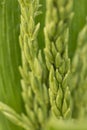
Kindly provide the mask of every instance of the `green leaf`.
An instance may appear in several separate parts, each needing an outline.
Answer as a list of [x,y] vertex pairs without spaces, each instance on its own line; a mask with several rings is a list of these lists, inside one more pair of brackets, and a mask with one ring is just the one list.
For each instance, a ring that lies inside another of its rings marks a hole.
[[[18,67],[21,63],[20,51],[18,39],[19,35],[19,30],[20,16],[20,12],[17,0],[0,0],[0,101],[2,101],[7,104],[13,108],[19,113],[24,111],[23,102],[22,103],[21,92],[20,77]],[[21,130],[21,129],[15,126],[11,123],[0,113],[0,130]]]
[[77,39],[79,31],[81,31],[81,30],[85,24],[87,13],[87,0],[74,0],[74,8],[73,6],[74,10],[74,16],[70,26],[70,30],[69,43],[69,57],[72,59],[74,55],[77,45]]

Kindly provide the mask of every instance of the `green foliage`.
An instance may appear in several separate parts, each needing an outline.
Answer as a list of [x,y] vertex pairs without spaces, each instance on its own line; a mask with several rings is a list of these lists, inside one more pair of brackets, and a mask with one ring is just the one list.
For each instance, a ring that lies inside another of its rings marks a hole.
[[[86,97],[87,91],[87,60],[86,56],[87,52],[87,23],[85,26],[85,23],[87,12],[86,6],[87,2],[86,0],[45,0],[42,1],[38,0],[0,0],[0,112],[0,130],[38,130],[79,130],[81,129],[86,130],[87,128],[86,122],[87,112],[87,101]],[[82,29],[83,25],[85,27]]]

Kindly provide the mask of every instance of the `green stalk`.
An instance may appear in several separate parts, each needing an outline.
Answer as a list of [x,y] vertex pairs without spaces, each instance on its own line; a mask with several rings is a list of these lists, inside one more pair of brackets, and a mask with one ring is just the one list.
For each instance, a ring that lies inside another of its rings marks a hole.
[[68,85],[68,81],[70,70],[70,60],[68,57],[68,42],[69,28],[69,24],[72,18],[73,12],[72,14],[73,0],[47,0],[46,3],[47,7],[46,16],[46,23],[44,31],[45,33],[45,41],[46,45],[45,49],[46,61],[47,67],[49,71],[49,92],[51,105],[53,114],[58,118],[62,117],[64,118],[68,118],[71,116],[71,112],[70,89]]

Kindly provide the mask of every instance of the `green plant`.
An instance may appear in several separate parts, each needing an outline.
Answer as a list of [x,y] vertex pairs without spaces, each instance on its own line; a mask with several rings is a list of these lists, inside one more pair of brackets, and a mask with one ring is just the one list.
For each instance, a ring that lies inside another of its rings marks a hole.
[[[87,128],[85,121],[87,112],[87,102],[86,98],[87,88],[87,65],[86,67],[87,60],[86,56],[87,50],[87,40],[86,36],[87,32],[87,23],[85,26],[86,12],[86,0],[80,0],[82,3],[81,10],[82,8],[82,12],[81,19],[78,13],[80,9],[78,5],[79,1],[69,0],[48,0],[44,1],[36,0],[7,0],[0,0],[0,14],[1,18],[0,25],[1,28],[0,33],[0,60],[1,58],[0,67],[0,123],[0,130],[5,130],[3,129],[12,130],[16,129],[21,130],[54,130],[65,129],[76,130],[81,129],[86,130]],[[78,25],[77,15],[81,21],[82,20],[80,27],[75,28],[75,24]],[[77,32],[72,31],[73,29],[77,29]],[[76,39],[74,37],[75,33],[77,35]],[[77,37],[79,38],[76,42]],[[46,8],[44,7],[46,3]],[[85,27],[82,29],[83,25]],[[11,121],[9,123],[8,119]],[[46,12],[46,16],[44,15]],[[74,41],[76,44],[75,46]],[[5,115],[7,118],[6,120]]]
[[[67,80],[68,80],[69,75],[70,71],[70,60],[68,56],[68,44],[69,28],[69,24],[71,20],[73,13],[72,14],[73,1],[71,0],[64,1],[57,0],[59,1],[51,0],[47,0],[47,8],[46,19],[45,36],[46,47],[45,49],[46,61],[47,67],[49,71],[49,92],[51,105],[53,113],[59,118],[60,117],[67,118],[71,116],[71,105],[70,96],[70,92]],[[51,11],[52,9],[52,13]]]

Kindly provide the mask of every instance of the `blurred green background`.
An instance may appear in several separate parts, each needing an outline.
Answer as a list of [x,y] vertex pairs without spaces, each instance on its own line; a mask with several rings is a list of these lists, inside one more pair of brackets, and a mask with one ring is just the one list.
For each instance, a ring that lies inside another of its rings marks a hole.
[[87,11],[87,0],[74,0],[74,16],[70,27],[70,31],[69,44],[69,55],[71,59],[74,55],[75,50],[77,46],[76,44],[77,42],[78,34],[81,30],[85,24],[86,23]]
[[[21,96],[21,89],[20,80],[20,76],[19,72],[18,67],[21,63],[21,56],[18,39],[19,33],[20,14],[20,12],[18,2],[17,0],[0,0],[0,101],[2,101],[7,104],[13,108],[18,112],[20,113],[20,112],[24,111],[23,104]],[[0,130],[21,130],[21,129],[15,126],[11,123],[0,113]]]
[[[24,105],[22,101],[21,93],[20,76],[18,68],[19,65],[21,65],[21,55],[18,38],[19,37],[20,27],[20,8],[17,0],[0,0],[0,100],[9,105],[13,108],[19,113],[24,112]],[[70,26],[69,47],[69,56],[71,59],[73,58],[76,47],[77,39],[79,31],[80,31],[86,22],[87,8],[87,0],[74,0],[74,16],[72,22]],[[44,34],[43,29],[45,24],[45,20],[46,4],[45,0],[40,0],[41,5],[42,3],[41,11],[42,9],[42,13],[39,17],[38,15],[36,22],[38,22],[38,20],[41,24],[41,26],[38,37],[39,45],[40,48],[43,49],[45,45]],[[0,115],[0,130],[21,130],[21,128],[19,128],[11,123],[1,114]]]

